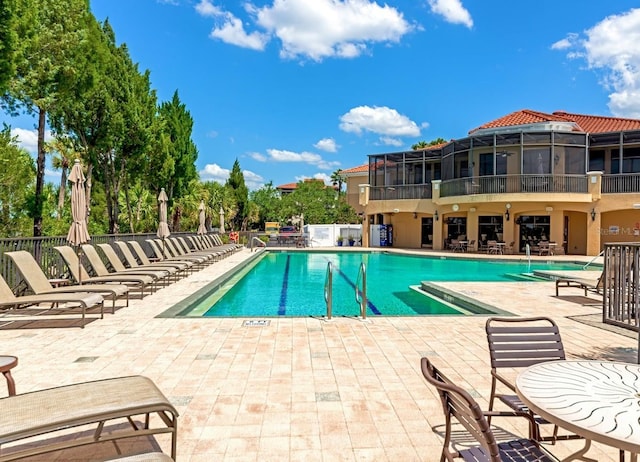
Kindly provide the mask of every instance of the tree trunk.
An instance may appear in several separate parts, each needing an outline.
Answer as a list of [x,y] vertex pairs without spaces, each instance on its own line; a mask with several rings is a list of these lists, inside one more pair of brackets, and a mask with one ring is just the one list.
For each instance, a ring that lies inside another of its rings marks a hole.
[[34,219],[33,236],[37,237],[42,235],[42,225],[44,177],[45,171],[45,151],[44,138],[46,118],[46,111],[39,107],[38,122],[37,157],[37,169],[34,208]]
[[62,162],[60,186],[59,190],[58,201],[58,209],[57,218],[61,219],[64,206],[65,199],[67,178],[68,164],[68,159],[65,157],[63,157]]

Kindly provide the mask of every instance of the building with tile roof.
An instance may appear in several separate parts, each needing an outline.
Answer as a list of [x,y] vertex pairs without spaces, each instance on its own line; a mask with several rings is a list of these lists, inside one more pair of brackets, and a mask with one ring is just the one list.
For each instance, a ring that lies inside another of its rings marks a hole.
[[[368,166],[360,166],[342,171],[350,178],[346,193],[357,197],[358,208],[366,223],[392,225],[394,246],[409,248],[427,247],[445,250],[454,240],[474,242],[474,249],[485,249],[489,241],[502,241],[515,252],[535,251],[550,241],[555,251],[569,254],[598,255],[606,242],[640,242],[640,120],[571,113],[563,111],[548,113],[524,109],[493,120],[469,131],[466,137],[415,151],[370,154]],[[369,243],[367,226],[363,243]]]

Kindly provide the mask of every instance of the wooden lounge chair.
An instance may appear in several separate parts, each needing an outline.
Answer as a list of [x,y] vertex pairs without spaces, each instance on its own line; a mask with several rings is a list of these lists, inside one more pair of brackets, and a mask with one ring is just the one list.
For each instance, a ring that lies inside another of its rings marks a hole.
[[555,280],[555,290],[556,296],[559,296],[559,289],[562,287],[575,287],[584,290],[584,295],[587,296],[589,291],[599,294],[602,294],[603,284],[603,271],[597,279],[592,279],[573,277],[560,277]]
[[[49,452],[106,441],[164,433],[171,433],[171,458],[175,460],[176,454],[178,412],[175,408],[151,380],[142,376],[129,376],[74,384],[16,395],[0,399],[0,415],[11,417],[0,420],[0,444],[2,448],[0,461],[8,461]],[[63,437],[58,432],[87,425],[95,425],[95,430],[91,435],[74,438]],[[33,441],[28,445],[21,445],[13,451],[5,445],[40,435],[52,436],[40,441]],[[127,421],[131,426],[113,425]],[[150,460],[168,460],[164,457]]]
[[[558,435],[558,427],[554,425],[553,434],[549,436],[540,436],[540,424],[551,424],[538,416],[534,415],[515,393],[515,386],[512,380],[499,371],[504,369],[512,370],[523,369],[532,365],[547,361],[565,360],[565,353],[558,326],[553,320],[547,317],[529,317],[525,318],[509,317],[490,317],[485,324],[485,328],[490,356],[492,385],[489,400],[489,410],[493,411],[496,398],[513,410],[529,412],[536,423],[535,433],[530,436],[540,441],[550,441],[554,443],[558,440],[576,439],[581,437],[574,434],[568,434]],[[498,385],[506,387],[508,392],[503,394],[498,392]]]
[[[172,274],[168,270],[143,268],[126,268],[111,245],[106,243],[102,243],[97,245],[101,250],[107,259],[114,273],[121,274],[132,274],[147,275],[153,278],[157,281],[169,284],[168,276]],[[83,250],[85,250],[85,246],[83,246]],[[92,252],[96,252],[94,248]]]
[[[100,317],[103,318],[104,312],[104,300],[102,296],[98,294],[92,294],[87,292],[67,293],[51,294],[29,295],[17,297],[3,278],[0,275],[0,307],[12,307],[17,308],[21,306],[29,305],[52,304],[51,307],[60,308],[59,303],[70,304],[74,306],[68,306],[64,309],[81,308],[81,312],[82,320],[84,320],[86,309],[98,306],[100,307]],[[13,419],[2,419],[6,421],[10,421]],[[84,329],[84,323],[80,326]],[[0,414],[1,415],[12,415],[10,414]]]
[[57,287],[53,287],[33,256],[29,252],[22,250],[23,251],[8,252],[4,254],[11,259],[25,282],[34,294],[76,293],[80,291],[99,294],[106,298],[110,298],[112,302],[112,314],[115,313],[115,304],[117,299],[121,297],[125,297],[125,306],[129,306],[129,287],[119,284],[95,283],[89,283],[80,285],[64,285]]
[[[558,460],[540,446],[536,440],[523,438],[498,443],[488,421],[486,416],[517,417],[527,419],[531,429],[533,424],[531,417],[527,412],[506,411],[500,412],[493,411],[483,412],[478,404],[470,394],[446,378],[427,358],[423,357],[421,361],[421,369],[426,381],[437,389],[445,416],[445,435],[441,459],[451,461],[456,458],[461,458],[467,461],[490,462],[526,461],[547,462],[553,462]],[[453,419],[457,420],[479,444],[462,450],[451,449],[452,423]]]
[[56,246],[54,248],[61,256],[65,262],[70,273],[76,281],[83,283],[104,283],[109,282],[123,284],[140,291],[142,297],[144,297],[144,289],[153,284],[153,279],[147,276],[126,275],[110,274],[101,261],[95,261],[97,268],[94,266],[94,270],[98,276],[89,276],[84,266],[79,263],[78,257],[74,251],[70,246]]

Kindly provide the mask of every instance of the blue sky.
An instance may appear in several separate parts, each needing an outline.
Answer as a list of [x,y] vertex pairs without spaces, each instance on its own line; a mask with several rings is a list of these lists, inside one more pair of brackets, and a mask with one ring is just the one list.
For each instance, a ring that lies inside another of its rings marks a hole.
[[[91,0],[92,11],[99,20],[110,19],[118,43],[126,43],[134,61],[151,72],[151,81],[161,101],[169,100],[176,90],[194,119],[193,139],[199,150],[197,165],[202,180],[224,181],[237,158],[251,190],[271,181],[277,185],[312,177],[327,179],[334,170],[364,164],[369,154],[404,150],[420,140],[460,138],[479,125],[517,110],[557,111],[640,118],[640,10],[636,1],[568,0],[539,0],[535,2],[496,0],[389,0],[385,3],[368,0],[275,0],[247,2],[208,0]],[[10,121],[25,146],[33,152],[34,122],[20,117]],[[55,172],[48,171],[47,179],[55,181]]]

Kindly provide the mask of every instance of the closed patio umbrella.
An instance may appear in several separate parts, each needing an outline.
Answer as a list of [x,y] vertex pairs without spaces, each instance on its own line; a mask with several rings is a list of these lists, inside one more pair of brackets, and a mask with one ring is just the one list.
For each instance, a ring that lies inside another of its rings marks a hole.
[[204,201],[201,201],[199,208],[199,226],[197,232],[197,234],[202,235],[206,234],[205,219],[205,206]]
[[158,197],[159,205],[159,223],[157,232],[157,236],[162,239],[163,245],[163,253],[164,251],[164,239],[170,236],[170,231],[167,222],[167,204],[168,198],[163,187]]
[[[78,254],[79,265],[81,264],[80,245],[87,243],[90,239],[86,221],[87,211],[85,191],[85,179],[79,159],[76,159],[68,179],[72,183],[71,190],[71,204],[72,222],[67,237],[69,244],[75,247]],[[83,284],[80,279],[78,284]]]
[[220,226],[219,227],[219,232],[220,234],[224,234],[226,232],[225,229],[225,224],[224,219],[225,221],[225,215],[223,207],[221,205],[219,213]]

